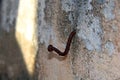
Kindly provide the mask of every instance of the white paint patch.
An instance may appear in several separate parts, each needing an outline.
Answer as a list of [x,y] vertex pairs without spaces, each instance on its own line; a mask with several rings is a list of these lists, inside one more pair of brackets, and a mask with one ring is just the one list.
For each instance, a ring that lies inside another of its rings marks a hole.
[[39,28],[38,31],[39,32],[38,35],[39,33],[40,43],[44,44],[42,43],[44,43],[46,47],[50,44],[49,43],[50,39],[53,40],[54,43],[56,40],[55,36],[54,38],[55,35],[53,31],[52,26],[49,25],[51,24],[47,24],[44,19],[45,15],[44,11],[45,7],[45,0],[40,0],[40,7],[38,8],[39,10],[39,19],[38,17],[39,21],[38,19],[39,23],[41,23],[38,28]]
[[[86,12],[87,14],[88,10],[92,10],[93,8],[91,4],[92,0],[89,0],[81,2],[79,1],[74,1],[75,5],[74,5],[76,9],[72,9],[77,12],[75,13],[70,13],[69,15],[69,19],[71,22],[71,24],[74,24],[74,16],[78,16],[77,19],[78,20],[75,20],[77,24],[77,29],[80,30],[78,33],[79,38],[83,40],[87,49],[90,50],[95,50],[99,51],[101,50],[101,46],[102,42],[101,40],[102,30],[100,25],[100,21],[98,17],[94,17],[93,14],[86,15]],[[66,11],[73,11],[71,10],[72,8],[66,5],[68,5],[68,3],[74,3],[71,1],[73,0],[68,0],[71,2],[65,1],[67,0],[63,0],[62,5],[62,9]],[[73,6],[71,4],[69,5]],[[68,9],[67,7],[68,7],[70,8]],[[75,14],[78,13],[77,15]]]
[[[101,42],[102,28],[101,30],[100,22],[98,17],[94,17],[93,15],[85,16],[84,14],[83,21],[79,23],[78,22],[78,27],[76,27],[80,30],[78,34],[79,38],[83,40],[87,49],[90,50],[95,50],[100,51],[101,50],[101,46],[102,42]],[[81,19],[78,20],[81,21]]]
[[[74,25],[74,19],[77,15],[76,16],[76,11],[79,15],[79,11],[80,12],[82,11],[80,10],[85,11],[81,9],[86,9],[84,10],[88,9],[86,10],[92,10],[93,8],[91,4],[92,0],[83,1],[85,0],[81,1],[73,0],[62,0],[61,2],[62,6],[62,10],[67,11],[65,12],[70,12],[69,15],[69,20],[70,20],[72,25]],[[80,6],[81,4],[81,8]],[[85,14],[85,13],[84,12],[84,14]]]
[[114,44],[112,42],[108,41],[107,43],[106,41],[105,48],[109,54],[109,56],[111,56],[115,50],[114,49]]
[[113,12],[115,5],[114,0],[109,0],[108,3],[106,3],[102,11],[102,13],[103,13],[105,17],[108,21],[114,19],[115,17],[114,13]]

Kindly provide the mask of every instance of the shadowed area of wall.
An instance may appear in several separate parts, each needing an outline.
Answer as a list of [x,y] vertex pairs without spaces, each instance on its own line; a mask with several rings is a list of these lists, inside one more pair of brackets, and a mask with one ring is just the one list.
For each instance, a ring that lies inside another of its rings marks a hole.
[[1,11],[0,16],[0,80],[30,80],[30,76],[24,60],[22,51],[21,50],[21,46],[19,45],[17,40],[16,39],[15,35],[16,29],[15,31],[16,27],[16,22],[18,14],[19,0],[0,0],[0,13]]

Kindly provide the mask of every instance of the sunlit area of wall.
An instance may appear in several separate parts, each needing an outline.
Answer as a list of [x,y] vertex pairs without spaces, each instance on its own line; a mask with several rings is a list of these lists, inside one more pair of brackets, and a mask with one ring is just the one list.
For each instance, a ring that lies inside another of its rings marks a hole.
[[36,30],[36,26],[37,26],[36,22],[37,6],[37,0],[20,0],[18,9],[18,13],[16,27],[15,35],[18,43],[21,49],[24,60],[29,73],[31,75],[33,74],[35,62],[35,58],[37,49],[37,43]]

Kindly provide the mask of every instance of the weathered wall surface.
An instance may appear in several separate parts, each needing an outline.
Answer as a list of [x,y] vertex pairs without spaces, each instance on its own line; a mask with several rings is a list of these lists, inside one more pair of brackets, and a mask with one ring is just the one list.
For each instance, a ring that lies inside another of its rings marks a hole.
[[[38,0],[38,20],[39,42],[39,51],[38,56],[37,69],[39,76],[39,80],[119,80],[120,78],[120,63],[119,61],[120,57],[119,52],[120,54],[119,31],[120,31],[119,27],[120,27],[119,23],[120,9],[119,10],[120,4],[119,6],[120,2],[119,0],[60,0]],[[69,35],[69,34],[73,29],[77,29],[77,33],[73,40],[71,48],[69,53],[68,56],[63,58],[58,55],[54,52],[51,52],[51,53],[47,51],[47,47],[50,43],[51,44],[64,51],[65,46],[66,44],[66,40]]]
[[[26,80],[35,74],[36,79],[41,80],[120,80],[120,54],[119,56],[120,50],[120,39],[119,35],[120,29],[119,21],[120,15],[120,0],[0,0],[1,7],[0,8],[1,13],[0,14],[0,72],[0,80]],[[62,51],[64,51],[66,44],[67,39],[70,33],[73,29],[77,29],[77,33],[72,42],[69,54],[65,57],[61,57],[54,52],[48,53],[47,48],[50,43],[58,48]],[[38,38],[38,44],[37,41],[37,36]],[[35,66],[35,71],[33,70]],[[37,52],[38,49],[38,54]],[[35,62],[36,59],[36,64]]]

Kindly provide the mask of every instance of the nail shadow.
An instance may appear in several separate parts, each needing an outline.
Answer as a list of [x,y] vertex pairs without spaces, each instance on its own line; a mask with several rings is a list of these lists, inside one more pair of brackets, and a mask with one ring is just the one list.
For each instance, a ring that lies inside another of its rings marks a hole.
[[48,57],[48,59],[56,58],[57,59],[60,61],[62,61],[66,59],[67,58],[67,54],[66,56],[61,56],[57,54],[54,52],[49,52]]

